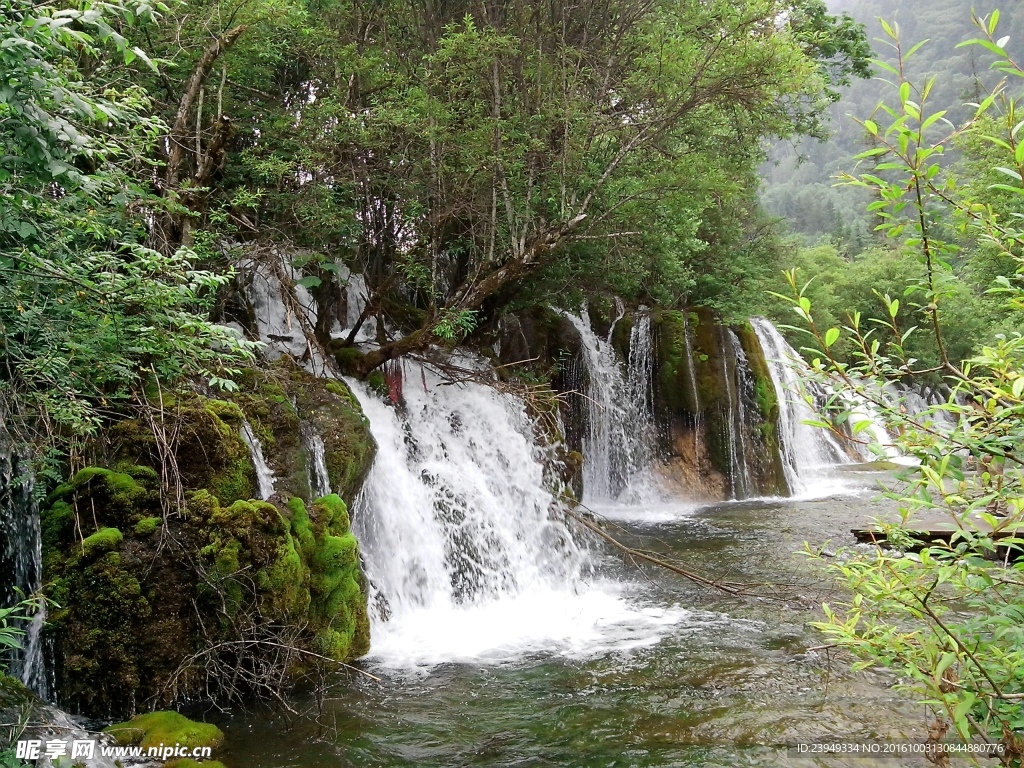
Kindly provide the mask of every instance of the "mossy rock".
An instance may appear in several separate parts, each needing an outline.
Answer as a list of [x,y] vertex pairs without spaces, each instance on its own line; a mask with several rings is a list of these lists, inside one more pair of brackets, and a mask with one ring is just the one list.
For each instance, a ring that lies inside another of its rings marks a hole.
[[126,473],[99,467],[88,467],[75,474],[70,481],[57,487],[48,497],[40,512],[44,575],[60,571],[62,559],[70,557],[92,557],[120,547],[124,531],[132,531],[140,521],[159,514],[159,493],[155,477],[143,467],[132,466]]
[[154,516],[144,518],[137,523],[134,528],[134,533],[138,536],[148,536],[156,532],[160,527],[162,523],[162,518]]
[[350,530],[349,515],[344,501],[338,495],[330,495],[317,500],[308,511],[300,499],[292,499],[289,505],[292,512],[291,531],[308,571],[309,587],[309,613],[310,626],[314,633],[317,652],[338,661],[345,661],[364,655],[369,649],[369,627],[366,584],[360,568],[357,542]]
[[[103,510],[97,510],[99,527],[80,542],[72,540],[47,555],[48,595],[54,602],[47,631],[55,638],[57,680],[61,698],[70,710],[91,715],[130,712],[137,700],[165,701],[166,684],[190,656],[218,643],[235,639],[234,631],[255,616],[274,627],[295,627],[295,642],[307,650],[344,663],[368,652],[367,592],[347,508],[341,497],[332,494],[308,505],[296,496],[283,508],[261,500],[238,500],[226,506],[207,490],[188,493],[186,514],[163,519],[148,514],[125,532],[104,524]],[[188,672],[176,677],[185,694],[202,679]],[[160,539],[152,534],[163,521],[174,546],[158,548]],[[305,661],[286,673],[300,674]],[[54,504],[69,506],[62,498]]]
[[[236,500],[252,498],[258,490],[258,484],[248,447],[240,436],[244,415],[237,403],[208,398],[192,393],[176,396],[173,409],[165,404],[165,420],[169,431],[177,435],[175,447],[175,462],[183,487],[194,489],[203,488],[215,493],[222,502],[230,503]],[[130,418],[115,425],[108,431],[108,438],[119,461],[152,468],[160,466],[161,454],[149,425]]]
[[[654,404],[666,455],[673,455],[679,445],[699,443],[699,457],[688,460],[697,462],[693,469],[703,476],[715,473],[727,478],[732,474],[732,450],[741,449],[753,485],[752,492],[759,494],[784,494],[788,491],[778,438],[778,401],[768,365],[755,332],[749,323],[729,329],[712,309],[697,307],[683,311],[658,309],[652,313],[656,336],[654,382]],[[734,431],[732,423],[737,397],[742,399],[746,418],[740,445],[733,446]],[[730,332],[735,333],[748,366],[741,377],[736,367],[739,355],[734,355]]]
[[[331,486],[353,501],[371,464],[376,447],[357,401],[344,382],[319,380],[285,359],[269,370],[249,370],[240,377],[240,391],[220,400],[193,393],[164,394],[165,424],[181,436],[176,457],[186,502],[181,514],[167,514],[161,505],[160,453],[150,429],[134,419],[120,422],[108,430],[105,454],[111,466],[85,468],[51,494],[41,511],[45,582],[54,605],[46,631],[54,642],[56,683],[62,703],[73,712],[90,715],[131,714],[139,700],[161,707],[174,704],[168,697],[203,693],[202,668],[178,669],[197,653],[238,638],[239,628],[261,622],[287,633],[305,650],[347,662],[368,651],[369,625],[366,609],[366,587],[345,501],[340,495],[310,500],[309,461],[299,429],[307,422],[322,436]],[[239,433],[248,420],[278,478],[274,504],[254,498],[258,485],[249,452]],[[300,674],[306,659],[285,675]]]
[[655,313],[653,319],[656,352],[654,377],[655,403],[662,412],[684,413],[694,417],[700,410],[700,404],[694,400],[694,388],[691,378],[698,373],[690,369],[687,351],[687,321],[683,311],[660,310]]
[[0,674],[0,710],[4,710],[16,708],[32,707],[39,701],[36,695],[15,678]]
[[100,529],[83,540],[81,546],[83,557],[88,558],[92,558],[96,556],[119,548],[123,542],[124,536],[119,529],[110,527]]
[[48,631],[56,635],[59,662],[57,678],[63,701],[73,711],[100,713],[119,708],[126,697],[156,674],[152,664],[150,641],[158,640],[153,628],[154,609],[142,583],[139,565],[119,552],[110,551],[90,562],[71,557],[54,577],[47,592],[55,607],[49,617]]
[[276,474],[276,489],[284,496],[299,496],[308,502],[312,500],[311,477],[311,457],[302,438],[303,423],[314,429],[324,442],[326,465],[332,489],[349,502],[353,502],[372,464],[376,448],[369,426],[354,395],[344,382],[336,380],[328,381],[311,375],[288,358],[282,358],[268,371],[251,371],[242,381],[241,391],[233,394],[232,399],[241,407],[263,447],[265,457]]
[[157,747],[178,745],[189,748],[209,747],[214,750],[224,744],[224,733],[214,725],[193,721],[174,711],[154,711],[135,717],[129,721],[111,725],[103,731],[113,737],[119,746],[139,746],[146,750]]
[[214,760],[197,761],[191,758],[180,758],[182,759],[171,760],[164,763],[162,768],[227,768],[222,762]]
[[339,342],[332,343],[331,350],[339,369],[345,375],[358,375],[359,371],[359,365],[365,355],[359,348],[352,346],[347,346]]

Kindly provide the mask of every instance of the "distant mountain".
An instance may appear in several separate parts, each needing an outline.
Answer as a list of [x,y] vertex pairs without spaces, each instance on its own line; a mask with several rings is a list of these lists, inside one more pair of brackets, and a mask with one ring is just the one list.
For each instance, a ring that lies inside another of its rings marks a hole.
[[[825,141],[807,139],[797,143],[781,142],[774,146],[763,170],[762,202],[768,213],[786,219],[792,232],[814,242],[827,235],[837,239],[854,252],[861,250],[871,238],[871,224],[863,212],[865,200],[859,190],[834,186],[837,172],[852,171],[857,162],[852,158],[869,146],[860,127],[850,116],[865,118],[873,115],[880,101],[895,99],[895,91],[880,79],[892,77],[878,67],[872,80],[859,80],[843,90],[843,98],[832,107],[831,136]],[[988,69],[991,60],[979,46],[956,48],[957,44],[978,34],[971,21],[971,3],[960,0],[833,0],[828,4],[833,13],[845,12],[866,25],[877,58],[894,66],[898,58],[878,19],[897,23],[904,51],[923,40],[930,40],[907,61],[906,71],[914,82],[922,84],[934,75],[937,82],[927,102],[935,109],[949,109],[947,117],[955,122],[968,118],[973,110],[964,104],[978,101],[999,82],[999,75]],[[972,4],[979,15],[987,15],[997,8],[1002,12],[997,35],[1010,37],[1004,47],[1013,54],[1024,57],[1024,0],[978,0]]]

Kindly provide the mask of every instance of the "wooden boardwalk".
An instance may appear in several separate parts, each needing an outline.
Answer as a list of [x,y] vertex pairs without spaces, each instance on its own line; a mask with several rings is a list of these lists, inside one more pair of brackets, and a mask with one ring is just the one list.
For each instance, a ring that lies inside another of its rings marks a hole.
[[[921,546],[940,544],[952,544],[954,535],[961,527],[951,516],[937,514],[916,516],[909,519],[906,523],[902,523],[898,515],[893,514],[883,521],[898,525],[911,537],[921,542]],[[886,533],[881,530],[876,521],[872,520],[870,524],[850,529],[858,543],[887,545]],[[995,540],[1006,539],[1016,534],[1011,532],[996,530],[987,522],[973,515],[969,520],[969,525],[974,532],[986,532]],[[1005,554],[1007,547],[998,547],[1000,560]],[[1024,538],[1024,532],[1016,532],[1017,537]]]

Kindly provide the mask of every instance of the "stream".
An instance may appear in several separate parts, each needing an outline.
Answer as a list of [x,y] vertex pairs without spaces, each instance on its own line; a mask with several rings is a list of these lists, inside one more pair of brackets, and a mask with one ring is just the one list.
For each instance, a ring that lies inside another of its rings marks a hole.
[[[505,618],[475,609],[471,620],[441,614],[437,630],[449,633],[458,662],[444,662],[428,653],[376,651],[360,666],[380,679],[379,683],[356,674],[337,682],[319,711],[294,718],[254,713],[223,719],[229,764],[271,768],[323,766],[620,766],[873,765],[872,760],[808,759],[792,756],[782,744],[801,741],[922,739],[926,730],[925,712],[890,689],[891,679],[875,672],[850,673],[844,661],[807,648],[821,645],[822,637],[806,626],[821,599],[828,599],[829,583],[798,553],[804,543],[848,542],[851,515],[879,514],[886,503],[873,501],[878,473],[836,473],[844,495],[814,500],[757,500],[696,507],[679,504],[603,507],[600,511],[621,525],[620,536],[674,554],[700,572],[737,582],[774,584],[755,592],[780,599],[736,598],[709,591],[661,569],[640,569],[603,554],[580,592],[603,594],[604,602],[565,601],[559,626],[534,636],[511,625],[539,621],[525,609]],[[509,632],[510,642],[496,648],[473,640],[467,633],[494,634],[493,619]],[[633,613],[632,622],[608,608],[620,603],[619,612]],[[589,614],[604,609],[603,622]]]

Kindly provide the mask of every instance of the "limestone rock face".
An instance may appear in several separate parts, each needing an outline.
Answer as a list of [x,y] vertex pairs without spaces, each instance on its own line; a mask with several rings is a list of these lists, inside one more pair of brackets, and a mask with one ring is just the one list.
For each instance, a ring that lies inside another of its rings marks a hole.
[[[727,326],[712,309],[700,307],[674,311],[658,307],[641,310],[650,313],[654,347],[651,398],[657,446],[652,471],[664,489],[674,495],[697,500],[713,500],[788,493],[778,438],[778,405],[774,387],[761,345],[749,324]],[[591,385],[577,329],[562,313],[548,308],[537,307],[503,318],[496,333],[496,355],[503,366],[528,359],[536,377],[547,379],[561,395],[560,412],[567,448],[576,455],[582,454],[588,419],[587,393]],[[593,333],[610,343],[623,366],[627,366],[637,310],[609,300],[593,300],[584,310]]]
[[700,308],[683,311],[656,312],[655,413],[664,426],[662,451],[666,459],[662,473],[677,486],[695,488],[712,498],[741,498],[760,495],[784,495],[788,492],[777,435],[778,405],[773,383],[760,344],[749,325],[726,327],[710,309]]

